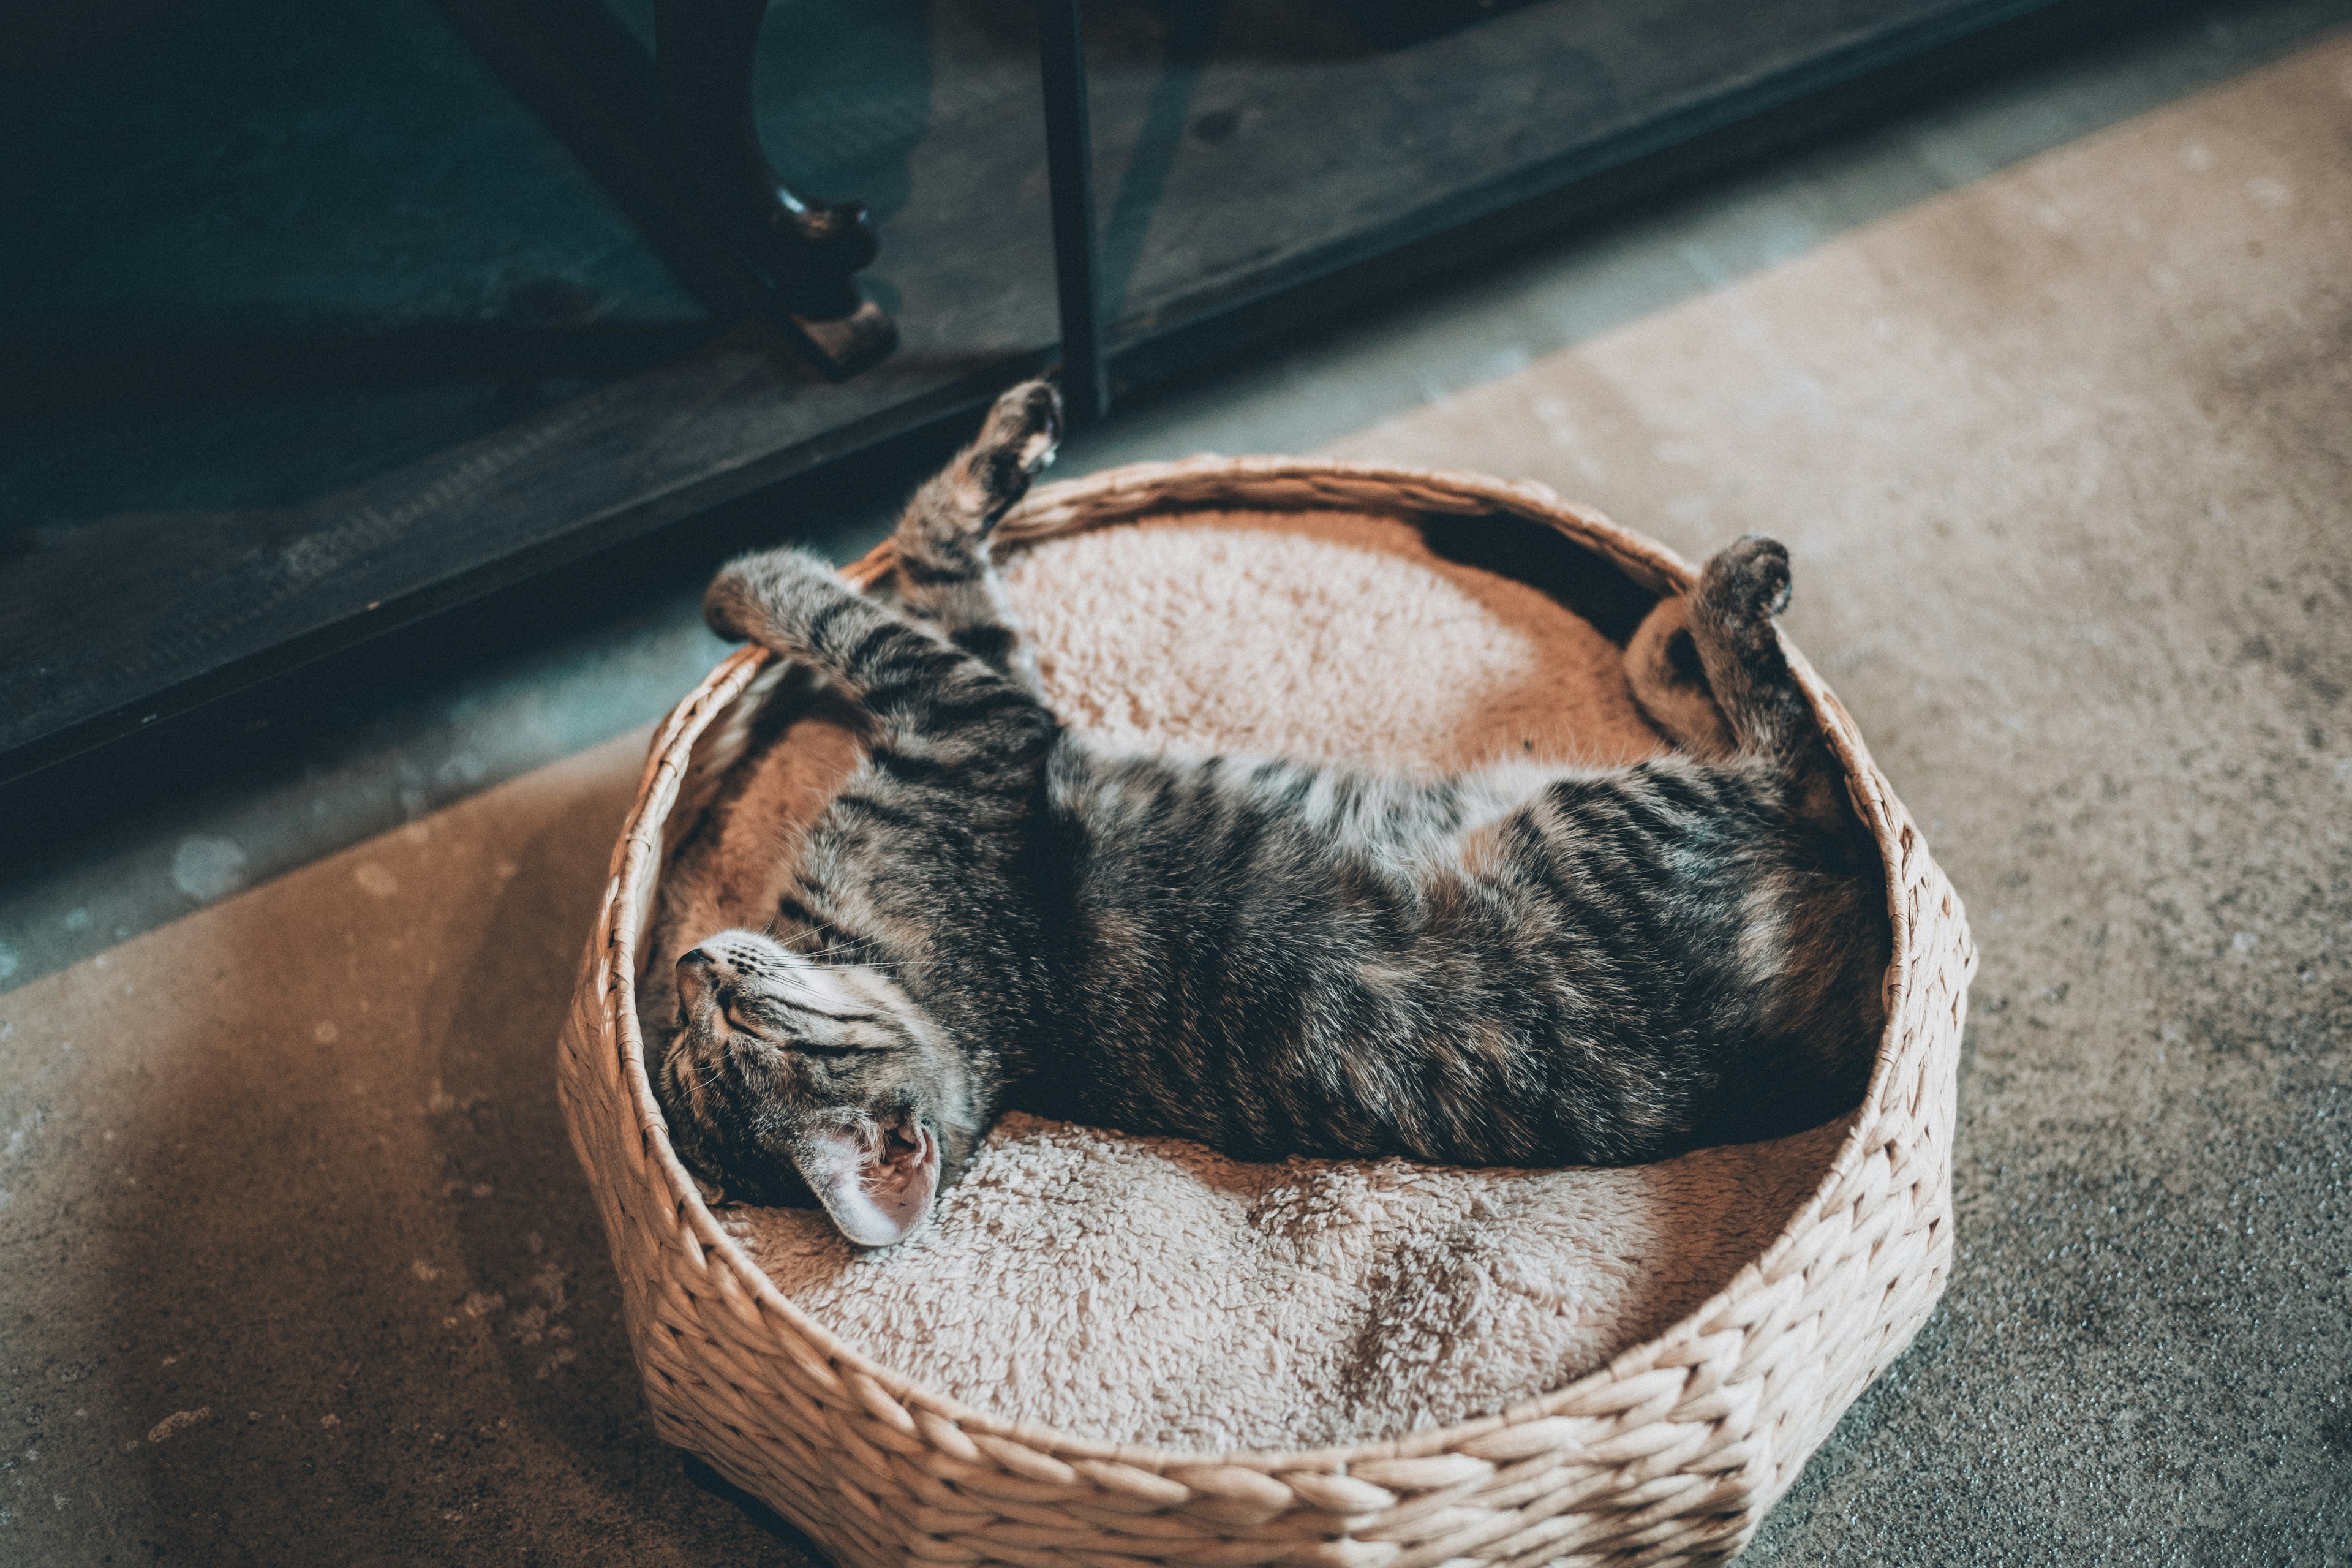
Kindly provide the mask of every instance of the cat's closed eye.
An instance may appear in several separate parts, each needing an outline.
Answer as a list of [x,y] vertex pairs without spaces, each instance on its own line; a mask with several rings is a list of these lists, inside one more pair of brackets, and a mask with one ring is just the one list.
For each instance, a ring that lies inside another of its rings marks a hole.
[[[734,1030],[765,1038],[776,1025],[746,1008],[739,993],[723,995],[719,1007],[726,1023]],[[840,1023],[872,1023],[880,1016],[872,1012],[835,1012],[796,1003],[791,1012]],[[848,1045],[819,1045],[787,1037],[772,1042],[787,1048],[832,1049],[872,1048]],[[789,1030],[789,1015],[782,1027]]]

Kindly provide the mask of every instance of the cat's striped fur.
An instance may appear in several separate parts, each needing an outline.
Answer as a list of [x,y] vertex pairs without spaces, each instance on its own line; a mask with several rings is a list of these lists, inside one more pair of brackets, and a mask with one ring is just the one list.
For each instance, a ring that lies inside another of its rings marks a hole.
[[786,550],[740,559],[719,575],[705,603],[713,627],[815,668],[873,715],[868,758],[814,826],[771,930],[719,933],[679,962],[679,1027],[656,1077],[678,1149],[707,1175],[755,1198],[805,1178],[853,1241],[880,1245],[905,1234],[1009,1101],[1134,1131],[1187,1135],[1239,1156],[1399,1154],[1456,1164],[1621,1163],[1813,1124],[1857,1100],[1877,1041],[1889,936],[1877,858],[1782,652],[1773,621],[1789,584],[1782,547],[1751,536],[1712,559],[1689,601],[1664,601],[1628,650],[1637,696],[1685,750],[1633,767],[1580,771],[1517,765],[1433,781],[1266,760],[1101,753],[1045,709],[986,555],[986,535],[1051,454],[1058,412],[1051,388],[1030,383],[1000,401],[979,441],[919,494],[898,531],[900,609],[857,594],[820,561]]

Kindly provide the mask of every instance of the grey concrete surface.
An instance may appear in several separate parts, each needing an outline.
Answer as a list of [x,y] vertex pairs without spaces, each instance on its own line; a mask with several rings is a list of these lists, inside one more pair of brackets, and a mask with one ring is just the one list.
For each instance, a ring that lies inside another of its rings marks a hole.
[[[1916,1347],[1850,1413],[1747,1558],[1786,1563],[2352,1563],[2352,43],[2339,38],[1817,243],[1416,391],[1370,394],[1344,427],[1313,405],[1242,446],[1306,446],[1540,478],[1696,554],[1749,527],[1787,538],[1800,574],[1791,628],[1849,705],[1969,903],[1984,955],[1963,1072],[1953,1286]],[[659,616],[596,644],[482,678],[514,708],[468,710],[445,691],[344,756],[349,781],[299,773],[121,842],[183,901],[102,927],[90,900],[74,948],[0,994],[0,1563],[802,1563],[802,1550],[687,1483],[642,1415],[597,1228],[551,1100],[549,1045],[636,759],[633,733],[497,783],[497,773],[619,730],[704,653]],[[547,737],[498,740],[475,778],[442,777],[467,717],[542,705]],[[233,837],[325,798],[341,837],[284,832],[266,858]],[[1213,387],[1151,414],[1174,433],[1223,419]],[[400,796],[404,758],[428,782]]]

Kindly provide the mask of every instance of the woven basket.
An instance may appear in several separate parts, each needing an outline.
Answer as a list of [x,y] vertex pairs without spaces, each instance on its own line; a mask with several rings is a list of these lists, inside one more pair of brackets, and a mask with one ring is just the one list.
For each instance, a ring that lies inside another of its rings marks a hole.
[[[629,1331],[658,1430],[793,1521],[841,1563],[874,1568],[916,1562],[1078,1568],[1285,1563],[1353,1568],[1432,1568],[1439,1563],[1714,1563],[1736,1554],[1850,1403],[1907,1345],[1942,1291],[1951,1254],[1949,1180],[1956,1066],[1973,951],[1958,902],[1840,705],[1800,658],[1794,661],[1885,858],[1893,928],[1885,1035],[1865,1099],[1818,1188],[1759,1258],[1689,1316],[1579,1381],[1467,1424],[1368,1445],[1307,1451],[1203,1454],[1102,1443],[987,1415],[916,1385],[805,1317],[720,1229],[674,1155],[645,1073],[633,987],[663,865],[681,789],[732,760],[708,750],[744,726],[723,722],[767,660],[748,648],[725,659],[658,729],[591,938],[560,1049],[560,1097],[613,1248]],[[1004,524],[1008,537],[1033,539],[1183,509],[1334,510],[1416,514],[1440,527],[1490,528],[1497,514],[1552,526],[1652,593],[1687,587],[1693,571],[1674,553],[1535,486],[1358,463],[1205,459],[1124,468],[1040,490]],[[850,570],[864,584],[888,571],[887,545]]]

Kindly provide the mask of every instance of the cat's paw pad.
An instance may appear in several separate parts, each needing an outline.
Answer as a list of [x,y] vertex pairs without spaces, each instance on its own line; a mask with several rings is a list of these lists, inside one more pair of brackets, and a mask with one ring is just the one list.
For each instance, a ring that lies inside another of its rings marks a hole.
[[1762,621],[1777,616],[1786,609],[1790,596],[1791,577],[1787,548],[1777,540],[1753,533],[1736,542],[1710,558],[1703,572],[1700,591],[1702,600],[1735,621]]
[[722,568],[706,592],[703,605],[706,622],[717,635],[732,641],[760,640],[762,629],[793,626],[817,605],[846,590],[846,585],[829,563],[799,549],[781,548],[737,558]]
[[1058,391],[1051,383],[1041,379],[1020,384],[1001,395],[992,409],[978,442],[982,448],[1004,453],[1026,476],[1034,477],[1052,462],[1063,433],[1063,404]]
[[972,449],[971,471],[982,491],[982,516],[991,523],[1023,498],[1034,476],[1053,461],[1063,430],[1062,403],[1058,393],[1052,384],[1040,380],[1020,384],[1002,395],[993,406]]

